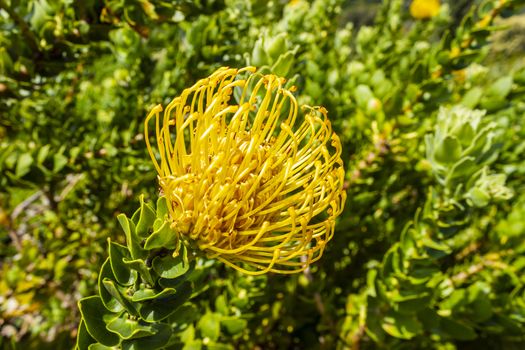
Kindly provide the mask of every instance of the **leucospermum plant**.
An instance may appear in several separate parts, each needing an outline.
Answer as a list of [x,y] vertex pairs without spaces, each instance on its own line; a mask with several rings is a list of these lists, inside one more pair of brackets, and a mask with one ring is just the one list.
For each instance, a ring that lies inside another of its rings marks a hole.
[[[123,215],[118,217],[126,235],[126,247],[110,241],[109,256],[101,270],[99,278],[99,295],[82,299],[79,304],[82,315],[77,344],[79,350],[99,346],[133,349],[162,349],[182,343],[180,333],[188,322],[180,308],[202,284],[203,266],[196,267],[195,256],[201,254],[206,259],[215,259],[245,274],[256,275],[272,272],[287,274],[301,272],[321,257],[328,241],[333,237],[336,218],[342,211],[346,196],[343,187],[344,176],[340,140],[333,131],[325,109],[321,107],[298,106],[292,87],[285,88],[286,79],[273,75],[261,75],[252,66],[241,69],[222,68],[184,91],[164,109],[159,105],[153,108],[145,120],[145,137],[148,150],[157,171],[161,194],[156,208],[141,199],[140,209],[129,219]],[[156,147],[150,142],[150,128],[154,123]]]

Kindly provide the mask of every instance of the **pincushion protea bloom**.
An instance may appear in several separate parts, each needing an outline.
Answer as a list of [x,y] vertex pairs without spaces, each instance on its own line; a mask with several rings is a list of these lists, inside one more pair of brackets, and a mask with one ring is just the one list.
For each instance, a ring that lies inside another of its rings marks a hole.
[[[176,236],[193,242],[211,258],[215,258],[246,274],[262,274],[267,272],[288,273],[299,272],[321,257],[326,244],[333,236],[335,219],[341,213],[346,196],[343,187],[344,174],[340,140],[332,131],[326,110],[321,107],[303,107],[304,117],[291,90],[284,89],[285,79],[272,75],[262,75],[255,72],[255,68],[231,69],[224,67],[184,91],[167,106],[162,115],[162,106],[156,105],[145,120],[145,131],[148,150],[158,173],[160,186],[168,204],[172,229]],[[149,139],[148,123],[155,118],[158,155],[153,151]]]
[[435,16],[439,13],[441,5],[439,0],[413,0],[409,8],[411,16],[417,19],[427,19]]

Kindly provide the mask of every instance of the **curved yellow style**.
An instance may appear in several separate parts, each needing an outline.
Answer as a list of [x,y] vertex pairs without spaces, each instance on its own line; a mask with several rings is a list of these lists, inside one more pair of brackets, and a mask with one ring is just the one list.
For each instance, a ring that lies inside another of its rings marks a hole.
[[[145,130],[147,147],[158,174],[160,186],[168,204],[172,229],[175,234],[192,241],[211,258],[215,258],[240,271],[252,275],[270,272],[285,273],[299,272],[320,258],[327,243],[333,236],[336,217],[341,213],[346,196],[343,187],[344,174],[340,140],[333,132],[324,107],[299,107],[291,89],[284,89],[285,79],[272,75],[259,75],[254,68],[232,69],[224,67],[184,91],[164,109],[159,105],[152,109],[145,121]],[[150,146],[148,125],[155,118],[156,151]]]

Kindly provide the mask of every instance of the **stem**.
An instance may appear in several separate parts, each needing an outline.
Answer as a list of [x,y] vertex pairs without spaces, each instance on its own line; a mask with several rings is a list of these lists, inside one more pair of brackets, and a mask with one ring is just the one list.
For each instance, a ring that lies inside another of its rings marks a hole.
[[[327,314],[325,305],[320,294],[317,290],[314,294],[314,300],[318,311],[322,318],[325,319],[329,326],[330,332],[332,335],[337,336],[336,328],[333,321]],[[313,276],[310,270],[309,265],[303,272],[309,283],[313,283]],[[319,339],[321,346],[325,345],[324,336]],[[306,262],[306,257],[302,255],[301,260],[302,262]]]

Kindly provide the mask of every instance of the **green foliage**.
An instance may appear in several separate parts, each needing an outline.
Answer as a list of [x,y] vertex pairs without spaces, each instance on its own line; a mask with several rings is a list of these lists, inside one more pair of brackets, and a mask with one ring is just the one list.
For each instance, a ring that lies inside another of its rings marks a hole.
[[[192,285],[190,281],[192,276],[199,275],[199,270],[194,275],[195,261],[189,259],[185,246],[173,237],[173,231],[161,229],[155,231],[155,223],[166,221],[162,210],[156,212],[150,205],[144,203],[141,198],[141,207],[130,220],[124,214],[118,217],[126,236],[127,247],[109,240],[108,258],[102,266],[98,281],[99,296],[83,298],[79,302],[79,308],[82,316],[77,343],[77,347],[82,350],[99,346],[113,347],[118,345],[125,349],[145,348],[156,349],[164,348],[179,340],[174,336],[173,329],[185,329],[189,325],[180,321],[181,317],[179,310],[192,294]],[[178,255],[174,256],[169,255],[166,249],[161,247],[147,248],[148,239],[141,245],[142,238],[154,236],[165,236],[160,240],[169,240],[178,242]]]
[[[232,315],[232,306],[228,305],[226,292],[217,296],[214,303],[198,311],[193,301],[206,292],[206,277],[210,267],[206,260],[197,256],[197,252],[192,252],[175,236],[173,231],[165,228],[167,209],[165,198],[161,196],[155,209],[141,199],[140,207],[130,219],[122,214],[118,218],[126,237],[126,246],[110,241],[108,245],[108,257],[100,269],[98,280],[98,295],[83,298],[78,303],[82,318],[79,327],[76,347],[80,350],[119,347],[123,349],[176,349],[199,348],[203,344],[209,348],[232,349],[230,345],[219,342],[226,336],[237,336],[245,330],[247,323],[240,313]],[[169,249],[163,245],[153,246],[149,243],[153,237],[156,242],[169,242],[174,245]],[[216,313],[209,309],[214,304]],[[247,296],[237,295],[242,300]],[[201,339],[196,339],[196,330]],[[232,305],[236,304],[232,298]]]
[[[119,346],[125,349],[161,348],[180,349],[349,349],[419,349],[522,348],[525,344],[525,240],[524,151],[525,78],[523,0],[443,1],[439,15],[425,21],[410,18],[406,1],[388,0],[381,5],[363,1],[322,0],[308,1],[212,0],[190,1],[109,1],[0,0],[0,349],[60,349],[73,347],[78,332],[78,348],[103,349]],[[300,103],[325,106],[344,147],[348,201],[322,260],[302,275],[247,277],[183,248],[165,221],[167,210],[162,199],[152,206],[158,196],[155,173],[144,146],[142,122],[148,110],[157,103],[165,104],[183,89],[222,65],[240,67],[249,64],[288,77],[288,86],[297,85]],[[373,22],[367,20],[371,9],[377,10]],[[135,198],[144,196],[137,211]]]

